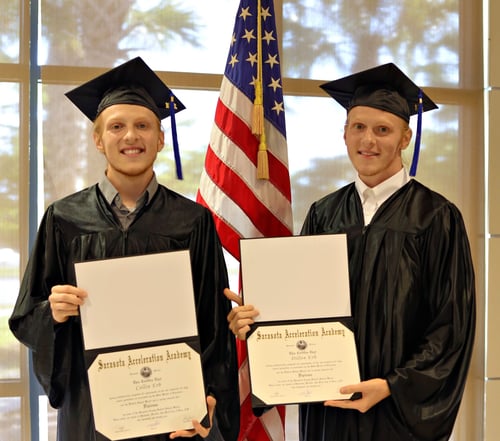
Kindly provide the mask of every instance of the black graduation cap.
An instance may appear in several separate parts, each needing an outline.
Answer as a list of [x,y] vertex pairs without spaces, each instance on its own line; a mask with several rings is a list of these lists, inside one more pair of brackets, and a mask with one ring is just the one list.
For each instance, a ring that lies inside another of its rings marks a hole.
[[422,112],[438,108],[436,104],[409,78],[392,62],[372,68],[321,85],[322,88],[348,111],[355,106],[367,106],[393,113],[409,123],[411,115],[418,114],[417,129],[413,158],[410,170],[410,175],[415,177],[420,147]]
[[66,93],[67,97],[93,122],[104,109],[115,104],[132,104],[144,106],[154,112],[160,120],[170,116],[174,151],[178,178],[182,180],[182,175],[175,120],[175,113],[185,109],[185,107],[167,86],[147,64],[139,56],[118,66]]

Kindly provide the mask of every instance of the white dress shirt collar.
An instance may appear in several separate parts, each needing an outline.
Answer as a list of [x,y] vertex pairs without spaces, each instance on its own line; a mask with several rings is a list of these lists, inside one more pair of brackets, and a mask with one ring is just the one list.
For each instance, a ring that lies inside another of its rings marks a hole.
[[409,181],[409,176],[404,166],[401,170],[386,180],[374,187],[368,187],[357,175],[355,181],[355,185],[362,203],[365,221],[365,225],[369,224],[373,216],[379,207],[394,193]]

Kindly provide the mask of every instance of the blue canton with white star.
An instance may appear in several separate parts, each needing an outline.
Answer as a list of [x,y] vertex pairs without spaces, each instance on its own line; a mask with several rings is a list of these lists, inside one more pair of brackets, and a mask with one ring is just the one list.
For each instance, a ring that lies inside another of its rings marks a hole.
[[[258,58],[257,47],[258,30],[257,25],[257,0],[242,0],[237,14],[225,71],[225,76],[253,102],[255,95],[254,81],[257,77],[257,62]],[[262,79],[264,114],[266,119],[270,120],[277,129],[285,136],[285,122],[280,63],[273,2],[269,0],[262,0],[261,4],[262,34]]]

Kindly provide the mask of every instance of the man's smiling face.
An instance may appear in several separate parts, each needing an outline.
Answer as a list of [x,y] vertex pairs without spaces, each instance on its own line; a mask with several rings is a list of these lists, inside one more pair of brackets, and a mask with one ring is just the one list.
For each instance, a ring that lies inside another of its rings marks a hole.
[[364,183],[370,187],[376,186],[398,172],[402,167],[401,151],[407,147],[411,139],[412,132],[405,121],[392,113],[366,106],[356,106],[349,111],[344,131],[344,138],[350,160]]

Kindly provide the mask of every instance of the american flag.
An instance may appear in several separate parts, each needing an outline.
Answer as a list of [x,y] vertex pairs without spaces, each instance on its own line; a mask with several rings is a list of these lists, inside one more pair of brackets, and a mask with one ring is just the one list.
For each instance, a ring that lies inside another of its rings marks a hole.
[[[215,118],[196,200],[211,210],[224,248],[239,261],[239,238],[290,236],[292,231],[291,195],[280,62],[273,0],[241,0],[237,13],[227,61],[215,114]],[[239,441],[284,441],[284,418],[285,410],[283,406],[274,407],[258,419],[252,413],[245,343],[238,341],[240,373],[241,426]],[[263,110],[260,129],[258,122],[259,109]],[[264,168],[258,162],[264,158]]]

